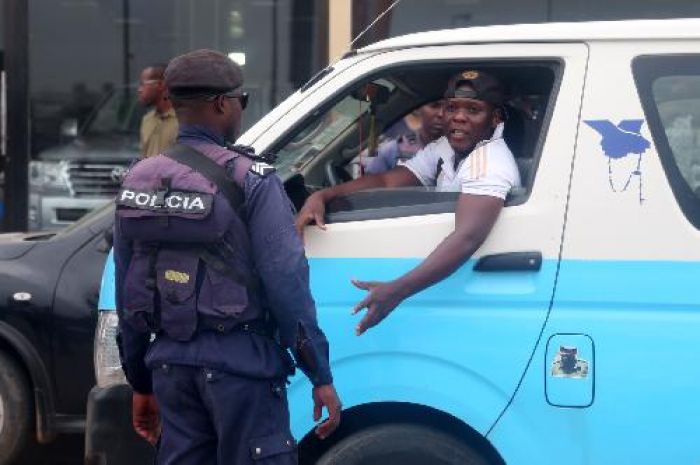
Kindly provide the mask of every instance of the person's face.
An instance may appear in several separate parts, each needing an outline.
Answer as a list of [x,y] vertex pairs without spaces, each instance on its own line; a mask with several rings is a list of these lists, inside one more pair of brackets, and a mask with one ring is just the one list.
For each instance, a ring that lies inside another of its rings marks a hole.
[[446,136],[454,151],[460,153],[471,151],[478,142],[489,139],[497,125],[501,122],[500,114],[492,104],[477,99],[460,97],[447,99],[445,104]]
[[145,106],[154,105],[161,96],[164,89],[164,84],[162,78],[158,76],[153,68],[146,68],[140,75],[138,90],[138,99],[140,103]]
[[432,140],[436,139],[442,136],[445,128],[444,119],[444,103],[441,99],[440,101],[432,102],[420,107],[419,112],[421,123],[421,127],[424,134]]

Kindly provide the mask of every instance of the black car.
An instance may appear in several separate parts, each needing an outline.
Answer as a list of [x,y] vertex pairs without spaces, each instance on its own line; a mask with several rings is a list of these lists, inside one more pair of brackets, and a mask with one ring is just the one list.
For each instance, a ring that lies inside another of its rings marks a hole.
[[94,211],[76,223],[57,233],[0,234],[0,465],[9,464],[31,445],[49,443],[60,433],[81,433],[85,430],[86,402],[89,391],[95,384],[93,365],[93,344],[100,279],[110,245],[114,208],[110,205]]

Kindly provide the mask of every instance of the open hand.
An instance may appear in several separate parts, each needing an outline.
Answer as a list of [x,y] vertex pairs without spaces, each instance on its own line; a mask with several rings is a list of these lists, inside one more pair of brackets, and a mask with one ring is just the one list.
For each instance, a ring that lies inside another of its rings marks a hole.
[[332,384],[313,387],[312,394],[314,403],[313,418],[317,423],[321,418],[324,405],[328,413],[329,417],[316,428],[315,433],[320,439],[324,439],[334,432],[339,425],[342,405],[335,389]]
[[368,329],[375,326],[400,304],[404,297],[400,290],[398,285],[393,282],[383,282],[352,280],[353,284],[360,289],[369,291],[365,298],[358,303],[352,310],[353,315],[359,313],[363,308],[367,308],[367,312],[356,328],[356,335],[361,335]]

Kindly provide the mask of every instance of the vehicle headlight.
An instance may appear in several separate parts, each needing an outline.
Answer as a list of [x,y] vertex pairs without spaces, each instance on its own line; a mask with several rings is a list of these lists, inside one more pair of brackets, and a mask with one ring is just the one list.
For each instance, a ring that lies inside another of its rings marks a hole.
[[99,311],[98,320],[94,343],[94,358],[95,374],[98,387],[103,388],[113,385],[124,384],[127,382],[122,369],[116,339],[118,321],[118,317],[116,311]]
[[68,168],[66,162],[31,161],[29,165],[29,178],[30,183],[33,187],[45,189],[54,189],[69,190],[68,175]]

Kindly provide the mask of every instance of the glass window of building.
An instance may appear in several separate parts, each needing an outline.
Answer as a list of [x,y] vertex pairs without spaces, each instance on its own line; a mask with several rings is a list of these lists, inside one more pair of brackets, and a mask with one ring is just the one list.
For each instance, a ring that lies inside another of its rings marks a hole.
[[29,56],[31,139],[30,196],[30,229],[58,228],[73,221],[93,208],[111,199],[117,190],[120,172],[140,154],[139,143],[140,120],[145,111],[137,102],[136,86],[143,69],[155,64],[166,64],[174,56],[200,48],[215,49],[228,55],[243,67],[245,81],[244,90],[250,94],[250,102],[244,114],[243,131],[326,64],[327,0],[74,0],[57,2],[53,0],[29,0],[30,52]]

